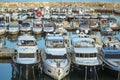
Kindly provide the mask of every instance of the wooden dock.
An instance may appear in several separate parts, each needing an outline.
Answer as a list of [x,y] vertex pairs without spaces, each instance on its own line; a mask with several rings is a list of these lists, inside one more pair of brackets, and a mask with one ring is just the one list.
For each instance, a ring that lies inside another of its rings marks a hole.
[[[15,53],[15,49],[13,48],[0,48],[0,59],[11,59],[12,57]],[[39,49],[39,53],[40,53],[42,49],[40,47]]]

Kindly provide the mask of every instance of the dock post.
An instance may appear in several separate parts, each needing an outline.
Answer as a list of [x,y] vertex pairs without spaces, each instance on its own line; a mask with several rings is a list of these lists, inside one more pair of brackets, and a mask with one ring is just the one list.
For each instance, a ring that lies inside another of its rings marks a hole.
[[99,80],[98,73],[97,75],[96,67],[94,65],[95,76],[95,80]]
[[117,80],[120,80],[120,71],[118,72],[118,76]]
[[34,66],[32,66],[33,75],[34,79],[35,80],[35,77]]
[[22,68],[22,66],[20,66],[20,71],[19,80],[21,80]]
[[28,65],[26,63],[26,80],[28,80]]
[[85,68],[85,80],[87,80],[87,65]]

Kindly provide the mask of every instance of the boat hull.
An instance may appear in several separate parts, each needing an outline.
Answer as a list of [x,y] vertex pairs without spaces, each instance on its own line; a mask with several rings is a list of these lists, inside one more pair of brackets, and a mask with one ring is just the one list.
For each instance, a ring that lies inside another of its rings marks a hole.
[[[69,74],[70,69],[70,65],[69,65],[64,68],[50,67],[49,65],[45,65],[43,69],[44,73],[50,76],[55,79],[60,80],[62,79]],[[59,70],[60,70],[60,71],[59,72]]]

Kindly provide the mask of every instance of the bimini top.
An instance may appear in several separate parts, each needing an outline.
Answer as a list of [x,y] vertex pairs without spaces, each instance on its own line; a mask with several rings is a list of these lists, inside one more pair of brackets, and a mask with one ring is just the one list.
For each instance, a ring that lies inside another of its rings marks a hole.
[[34,36],[26,35],[22,35],[24,36],[20,36],[19,35],[18,40],[34,40],[35,42],[35,40]]

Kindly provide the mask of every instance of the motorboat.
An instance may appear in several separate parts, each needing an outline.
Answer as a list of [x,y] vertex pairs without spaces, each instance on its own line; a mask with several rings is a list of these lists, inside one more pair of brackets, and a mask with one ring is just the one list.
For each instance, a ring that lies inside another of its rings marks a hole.
[[33,22],[33,25],[32,30],[34,34],[40,34],[41,33],[43,28],[42,23],[39,19],[35,19]]
[[0,24],[0,35],[7,33],[6,32],[6,25],[5,21],[1,21]]
[[91,29],[90,30],[89,23],[90,25],[90,20],[86,19],[80,19],[78,23],[79,25],[80,26],[76,29],[78,29],[85,32],[85,33],[89,33]]
[[99,24],[99,23],[98,19],[90,19],[90,28],[93,30],[99,30],[100,29]]
[[18,24],[14,24],[14,25],[11,24],[7,26],[7,32],[10,34],[18,34],[19,32],[19,25]]
[[112,31],[111,27],[109,27],[108,23],[108,19],[106,18],[102,19],[100,19],[100,29],[103,35],[104,34],[111,34],[113,30]]
[[26,13],[22,13],[18,14],[18,20],[22,21],[26,20],[28,16],[27,15]]
[[43,63],[43,71],[48,75],[55,79],[60,80],[62,79],[69,74],[71,61],[69,55],[69,53],[68,53],[66,48],[65,45],[64,37],[63,36],[52,34],[54,35],[50,34],[46,36],[45,41],[45,47],[44,49],[41,53],[41,55]]
[[110,17],[109,20],[108,24],[111,29],[116,30],[114,29],[119,29],[118,24],[117,26],[117,21],[114,17]]
[[13,12],[11,16],[12,18],[12,20],[18,20],[18,13],[17,12]]
[[101,57],[105,65],[105,69],[106,68],[110,71],[108,72],[112,72],[112,74],[116,74],[115,75],[119,73],[120,71],[120,45],[119,38],[116,36],[112,36],[114,35],[110,36],[106,36],[102,37],[103,45],[102,52],[101,50],[102,54],[101,52]]
[[40,63],[41,58],[40,57],[39,51],[36,40],[34,37],[35,36],[27,35],[21,35],[23,36],[19,36],[18,39],[15,49],[15,55],[13,55],[12,60],[16,69],[16,72],[19,73],[20,76],[22,76],[22,78],[27,80],[30,79],[30,78],[35,76],[35,71],[39,71],[38,70]]
[[83,32],[80,32],[78,35],[78,33],[73,35],[70,37],[71,41],[71,55],[72,65],[75,70],[83,71],[83,75],[85,75],[85,78],[90,77],[91,74],[97,74],[97,70],[99,70],[102,64],[102,61],[98,55],[99,55],[99,48],[96,46],[95,41],[93,38]]
[[50,21],[51,22],[45,21],[44,20],[43,27],[43,32],[48,33],[55,31],[54,30],[55,24]]
[[29,22],[25,22],[20,25],[19,26],[20,33],[29,32],[33,31],[32,30],[32,27],[30,23]]

